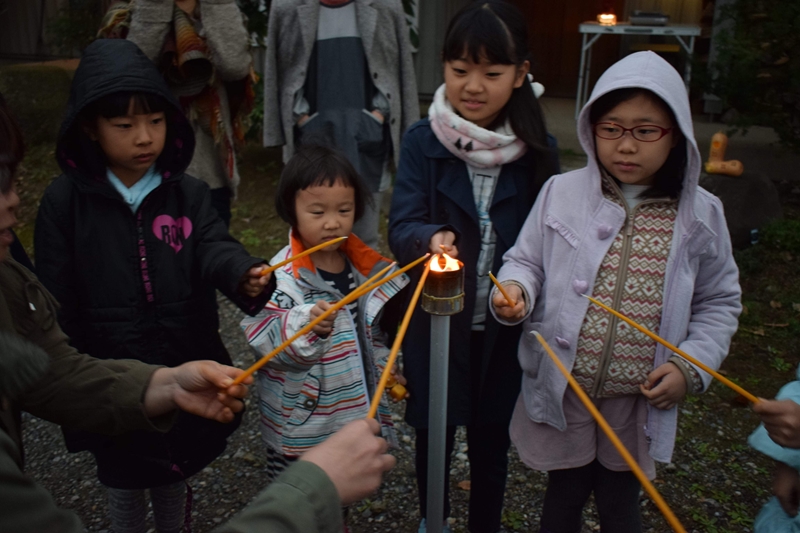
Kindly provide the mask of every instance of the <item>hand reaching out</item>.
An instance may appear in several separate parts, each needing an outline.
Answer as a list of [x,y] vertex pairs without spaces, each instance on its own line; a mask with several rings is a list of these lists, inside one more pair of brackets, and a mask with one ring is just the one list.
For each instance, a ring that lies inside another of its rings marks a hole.
[[754,412],[759,415],[771,439],[779,445],[791,448],[800,448],[800,405],[791,400],[762,400],[753,405]]
[[653,370],[648,376],[644,384],[640,386],[640,391],[648,400],[651,405],[659,409],[665,410],[673,407],[684,398],[687,392],[687,384],[684,376],[682,372],[675,363],[668,362]]
[[260,295],[271,279],[272,273],[262,276],[261,273],[268,265],[262,263],[249,269],[243,276],[239,284],[238,291],[242,294],[251,298],[254,298]]
[[352,421],[321,444],[311,449],[302,456],[300,460],[308,461],[317,465],[326,473],[336,487],[343,506],[348,505],[373,493],[381,485],[383,473],[392,469],[396,463],[396,458],[387,454],[388,444],[383,438],[377,436],[380,430],[380,424],[372,418]]
[[[241,399],[247,395],[247,387],[243,385],[231,386],[234,379],[244,372],[240,369],[223,365],[213,361],[193,361],[173,368],[160,368],[154,372],[144,398],[144,411],[150,417],[158,416],[178,408],[192,414],[221,422],[230,422],[234,417],[234,413],[241,411],[244,405]],[[246,384],[252,383],[253,379],[251,375],[245,380]]]

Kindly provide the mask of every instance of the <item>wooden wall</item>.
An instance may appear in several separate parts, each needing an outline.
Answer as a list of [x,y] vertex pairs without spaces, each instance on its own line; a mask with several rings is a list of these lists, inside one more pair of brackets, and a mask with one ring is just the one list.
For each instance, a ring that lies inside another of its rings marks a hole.
[[[558,1],[526,0],[512,0],[523,11],[528,21],[529,35],[533,57],[532,72],[537,80],[544,84],[547,96],[575,97],[577,88],[577,77],[580,58],[581,37],[578,31],[578,25],[584,21],[595,20],[602,7],[603,2],[599,0],[562,0]],[[590,88],[601,73],[609,66],[619,59],[620,41],[619,36],[605,36],[593,46],[592,77]],[[625,0],[613,0],[615,12],[620,18],[625,9]]]

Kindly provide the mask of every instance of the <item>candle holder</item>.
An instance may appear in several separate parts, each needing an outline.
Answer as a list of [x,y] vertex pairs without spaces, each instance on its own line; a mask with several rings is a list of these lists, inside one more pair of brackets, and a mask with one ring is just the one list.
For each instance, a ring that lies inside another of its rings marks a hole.
[[427,501],[427,532],[432,533],[439,533],[443,532],[444,510],[444,491],[446,447],[447,405],[449,359],[450,317],[462,311],[464,307],[464,267],[463,263],[445,254],[432,257],[430,271],[423,287],[421,307],[431,315],[430,354],[429,412]]
[[421,303],[422,309],[432,315],[449,316],[459,313],[463,310],[464,302],[464,276],[463,263],[455,259],[449,258],[445,259],[443,268],[441,256],[435,256],[432,260],[432,266],[423,289]]

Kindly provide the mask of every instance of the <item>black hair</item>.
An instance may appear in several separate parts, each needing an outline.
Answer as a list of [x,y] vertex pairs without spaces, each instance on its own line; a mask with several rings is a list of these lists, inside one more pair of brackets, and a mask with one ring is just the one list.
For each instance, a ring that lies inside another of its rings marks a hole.
[[279,216],[293,227],[297,227],[296,206],[296,196],[298,192],[312,186],[333,186],[337,181],[355,190],[355,222],[364,215],[366,205],[372,203],[372,195],[353,166],[346,157],[333,148],[317,144],[303,144],[287,163],[281,175],[275,197],[275,208]]
[[9,192],[13,184],[18,166],[24,158],[25,150],[25,145],[21,130],[17,122],[13,116],[2,94],[0,94],[0,193],[5,194]]
[[[485,59],[494,64],[522,66],[525,61],[533,62],[529,50],[527,27],[524,16],[516,7],[502,0],[488,0],[470,3],[459,11],[450,22],[445,37],[442,55],[443,62],[459,60],[467,56],[476,64]],[[556,172],[556,158],[553,150],[548,146],[547,133],[543,112],[527,78],[519,88],[514,89],[508,102],[490,129],[508,120],[516,136],[537,153],[539,165],[544,165],[547,179]]]
[[167,128],[167,133],[163,150],[156,162],[156,168],[162,172],[167,166],[167,158],[172,156],[166,148],[175,145],[175,132],[172,126],[176,112],[167,100],[155,93],[123,91],[106,95],[90,103],[82,109],[76,122],[75,131],[79,137],[84,159],[82,163],[87,167],[89,175],[101,177],[105,177],[107,165],[107,158],[97,142],[91,140],[85,129],[95,129],[98,117],[109,119],[127,116],[130,110],[135,114],[146,114],[165,113]]
[[673,126],[672,132],[677,140],[661,168],[656,171],[653,184],[641,194],[639,198],[648,198],[669,197],[675,199],[679,198],[682,190],[686,163],[686,140],[680,129],[674,112],[664,100],[650,90],[635,87],[618,89],[607,93],[598,98],[592,105],[589,112],[589,119],[592,126],[598,122],[601,118],[620,104],[630,100],[640,95],[647,97],[663,110],[669,117]]

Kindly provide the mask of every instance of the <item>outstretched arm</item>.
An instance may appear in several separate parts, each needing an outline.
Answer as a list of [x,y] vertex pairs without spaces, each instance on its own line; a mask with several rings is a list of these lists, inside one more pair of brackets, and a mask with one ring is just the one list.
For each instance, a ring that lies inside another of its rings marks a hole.
[[[144,412],[149,417],[156,417],[178,409],[206,418],[225,423],[232,421],[235,413],[240,412],[243,408],[242,398],[247,394],[247,387],[243,385],[232,386],[233,380],[244,372],[240,369],[230,367],[211,361],[193,361],[174,368],[160,368],[154,372],[144,398]],[[253,378],[249,376],[245,381],[246,385],[252,383]]]

